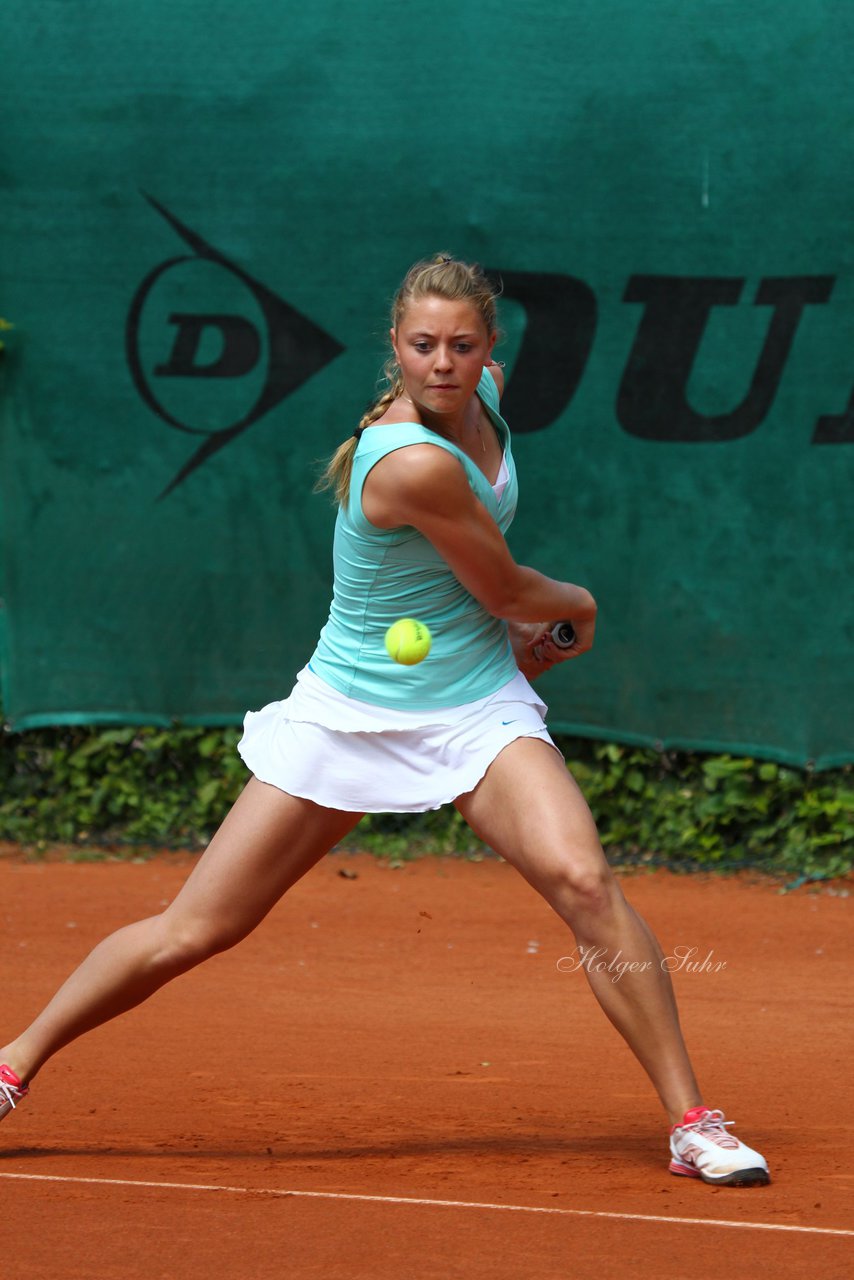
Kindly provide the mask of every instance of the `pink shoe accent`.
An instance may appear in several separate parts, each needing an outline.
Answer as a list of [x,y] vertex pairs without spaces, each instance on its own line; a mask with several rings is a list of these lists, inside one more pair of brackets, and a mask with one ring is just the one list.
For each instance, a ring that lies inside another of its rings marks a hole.
[[697,1178],[701,1176],[699,1172],[696,1168],[686,1165],[672,1158],[669,1165],[669,1172],[679,1175]]
[[700,1118],[711,1109],[702,1104],[688,1110],[683,1117],[682,1124],[693,1123]]
[[678,1128],[695,1123],[702,1118],[704,1114],[708,1113],[710,1109],[706,1106],[701,1104],[686,1111],[682,1119],[671,1127],[671,1133]]
[[18,1075],[6,1064],[0,1064],[0,1119],[4,1118],[10,1111],[15,1109],[18,1104],[28,1093],[28,1088],[23,1085]]
[[[677,1129],[686,1129],[689,1125],[698,1124],[706,1115],[711,1122],[723,1120],[723,1111],[713,1111],[711,1107],[700,1106],[698,1107],[689,1107],[682,1119],[672,1126],[670,1132],[675,1133]],[[722,1136],[729,1139],[730,1135],[724,1131]]]

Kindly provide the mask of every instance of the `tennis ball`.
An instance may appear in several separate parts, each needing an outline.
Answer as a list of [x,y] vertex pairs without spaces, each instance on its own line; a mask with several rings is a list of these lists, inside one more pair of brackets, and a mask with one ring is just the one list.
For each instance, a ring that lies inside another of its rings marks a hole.
[[432,641],[431,634],[425,623],[412,618],[405,618],[397,621],[390,626],[385,635],[385,646],[390,657],[396,662],[403,665],[414,665],[420,663],[429,653]]

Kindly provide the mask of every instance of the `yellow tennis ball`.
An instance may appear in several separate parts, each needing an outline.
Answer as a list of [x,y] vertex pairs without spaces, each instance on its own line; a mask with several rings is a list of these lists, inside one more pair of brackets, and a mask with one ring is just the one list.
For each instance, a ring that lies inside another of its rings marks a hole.
[[414,665],[420,663],[429,653],[432,641],[430,630],[423,622],[412,618],[405,618],[397,621],[390,626],[385,635],[385,646],[390,657],[396,662],[403,665]]

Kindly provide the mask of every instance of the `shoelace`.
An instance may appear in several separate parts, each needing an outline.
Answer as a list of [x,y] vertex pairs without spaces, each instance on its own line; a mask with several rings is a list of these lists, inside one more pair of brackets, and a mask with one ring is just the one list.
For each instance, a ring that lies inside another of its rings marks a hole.
[[0,1091],[12,1109],[16,1109],[16,1099],[20,1100],[25,1095],[22,1091],[0,1078]]
[[736,1121],[725,1119],[723,1111],[714,1110],[707,1112],[696,1120],[680,1127],[686,1130],[697,1132],[714,1140],[717,1136],[730,1142],[734,1147],[738,1145],[738,1140],[732,1135],[727,1132],[727,1128],[733,1126]]

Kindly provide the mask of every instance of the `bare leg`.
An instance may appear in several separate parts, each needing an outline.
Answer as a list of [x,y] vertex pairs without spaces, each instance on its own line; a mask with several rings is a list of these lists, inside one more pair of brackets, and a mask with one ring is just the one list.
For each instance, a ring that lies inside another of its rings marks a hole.
[[572,929],[579,948],[606,963],[636,962],[635,972],[624,971],[617,982],[613,974],[592,964],[584,969],[598,1002],[647,1072],[673,1124],[681,1120],[686,1110],[702,1102],[680,1029],[671,980],[661,966],[662,952],[647,925],[626,901],[606,861],[588,805],[557,753],[547,743],[534,739],[518,739],[503,750],[475,789],[456,801],[460,813],[489,846],[517,868]]
[[26,1032],[0,1050],[0,1057],[27,1083],[55,1052],[79,1036],[143,1002],[168,981],[249,934],[285,892],[355,825],[361,815],[328,809],[289,795],[252,777],[173,903],[160,915],[124,927],[101,942],[77,968]]

